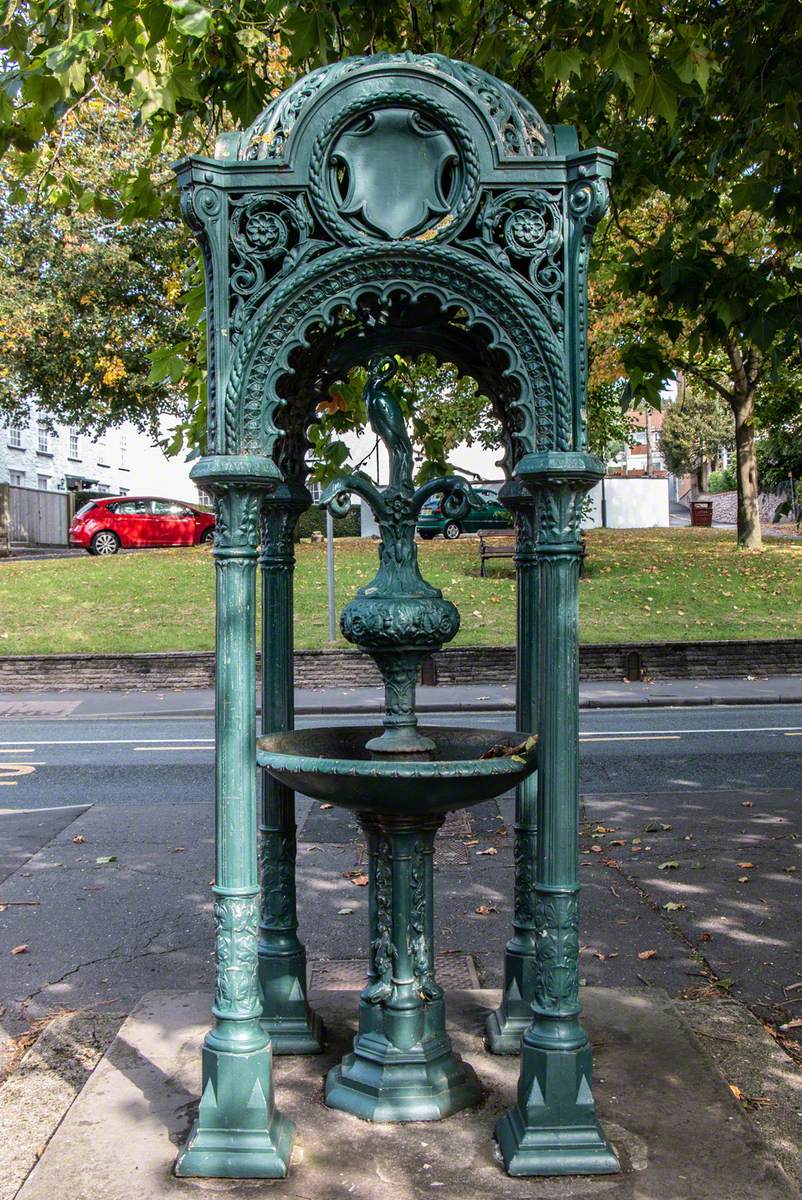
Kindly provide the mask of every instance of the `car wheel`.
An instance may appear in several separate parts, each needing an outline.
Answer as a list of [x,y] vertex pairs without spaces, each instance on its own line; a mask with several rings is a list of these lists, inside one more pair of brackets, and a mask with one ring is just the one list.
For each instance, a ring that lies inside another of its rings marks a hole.
[[460,524],[456,521],[450,521],[445,526],[443,530],[444,537],[448,540],[454,540],[460,537],[461,532],[462,532]]
[[90,548],[91,553],[95,555],[104,556],[116,554],[120,546],[120,541],[116,534],[111,531],[107,530],[96,533],[92,538]]
[[208,544],[213,542],[214,538],[214,526],[205,529],[200,538],[200,544]]

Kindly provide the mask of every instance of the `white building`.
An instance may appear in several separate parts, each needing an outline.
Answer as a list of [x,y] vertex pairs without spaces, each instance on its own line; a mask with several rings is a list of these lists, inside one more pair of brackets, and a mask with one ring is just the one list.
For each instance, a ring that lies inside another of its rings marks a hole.
[[111,429],[100,438],[93,438],[67,426],[58,425],[52,434],[40,423],[34,409],[27,423],[0,428],[0,483],[49,491],[90,490],[114,495],[151,494],[193,502],[198,501],[198,490],[189,478],[190,465],[179,458],[170,458],[144,434],[129,425]]

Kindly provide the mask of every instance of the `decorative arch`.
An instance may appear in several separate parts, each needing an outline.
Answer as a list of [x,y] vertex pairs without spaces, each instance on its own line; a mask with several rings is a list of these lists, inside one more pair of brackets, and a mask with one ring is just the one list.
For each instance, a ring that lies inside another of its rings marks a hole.
[[[226,387],[223,407],[227,452],[274,455],[281,434],[277,417],[289,401],[280,394],[279,383],[296,372],[291,361],[296,351],[309,347],[312,327],[333,328],[338,311],[345,307],[357,312],[361,296],[371,294],[384,301],[400,291],[413,301],[425,296],[434,299],[443,314],[458,307],[465,313],[464,328],[484,331],[487,345],[506,359],[503,375],[513,394],[500,400],[499,411],[513,466],[521,455],[544,445],[567,449],[571,434],[571,399],[559,343],[536,305],[512,287],[499,272],[489,271],[467,253],[421,244],[396,249],[343,248],[312,262],[280,287],[259,310],[236,346]],[[440,358],[437,327],[428,346],[425,337],[418,337],[417,353],[428,351]]]

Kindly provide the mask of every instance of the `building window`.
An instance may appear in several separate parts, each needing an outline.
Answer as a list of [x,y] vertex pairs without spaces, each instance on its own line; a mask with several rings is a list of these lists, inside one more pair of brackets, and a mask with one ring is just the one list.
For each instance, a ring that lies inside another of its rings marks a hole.
[[22,427],[16,424],[9,426],[8,434],[8,445],[15,448],[22,448]]
[[125,433],[121,433],[119,442],[120,454],[120,467],[127,469],[126,463],[127,457],[127,436]]
[[37,449],[39,453],[45,454],[49,453],[49,436],[47,428],[40,423],[38,425],[37,438]]
[[69,457],[72,459],[79,459],[79,436],[78,431],[74,429],[70,429],[69,434]]
[[20,471],[10,471],[9,475],[9,479],[11,486],[21,487],[24,486],[25,480],[25,473]]
[[198,504],[206,506],[213,507],[213,500],[212,495],[199,487],[197,490],[198,492]]
[[318,503],[320,499],[322,492],[321,484],[316,481],[309,483],[309,490],[312,497],[313,503]]
[[108,464],[106,460],[106,442],[105,437],[96,442],[97,452],[97,460],[98,466],[106,467]]
[[37,474],[37,487],[41,490],[48,490],[49,486],[49,476],[42,474]]

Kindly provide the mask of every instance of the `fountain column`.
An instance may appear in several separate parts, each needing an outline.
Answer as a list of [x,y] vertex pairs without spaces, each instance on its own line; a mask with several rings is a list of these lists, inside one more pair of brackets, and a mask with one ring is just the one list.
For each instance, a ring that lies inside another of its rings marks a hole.
[[202,1052],[202,1090],[198,1118],[174,1168],[178,1176],[280,1178],[287,1170],[294,1126],[274,1109],[270,1037],[261,1022],[257,943],[259,918],[255,746],[255,580],[260,502],[264,493],[275,485],[272,464],[263,459],[235,456],[201,459],[191,476],[214,496],[216,521],[214,555],[216,570],[216,740],[215,763],[216,827],[214,914],[216,933],[216,989],[213,1010],[215,1024],[206,1036]]
[[540,654],[537,668],[540,730],[537,808],[538,837],[534,891],[535,974],[531,1024],[523,1036],[517,1105],[500,1119],[495,1129],[507,1170],[512,1175],[558,1175],[618,1172],[619,1164],[597,1121],[591,1089],[592,1059],[589,1039],[580,1021],[578,962],[578,582],[581,547],[580,526],[583,497],[603,473],[603,465],[589,453],[547,451],[524,456],[516,472],[538,499],[537,555],[539,564]]
[[368,981],[360,996],[359,1027],[351,1052],[326,1077],[325,1103],[373,1122],[435,1121],[477,1102],[482,1092],[473,1070],[454,1053],[446,1030],[443,990],[435,981],[433,935],[433,856],[435,835],[444,820],[444,813],[408,817],[358,813],[367,840],[369,871],[369,954]]
[[[487,1017],[486,1038],[490,1051],[499,1054],[519,1054],[522,1036],[531,1021],[535,974],[535,937],[534,893],[536,842],[537,773],[532,773],[516,790],[514,861],[514,899],[513,934],[505,949],[503,993],[500,1006]],[[499,500],[515,514],[516,541],[515,558],[517,581],[517,630],[516,729],[537,734],[537,697],[538,566],[535,548],[536,524],[536,497],[516,481],[510,481],[499,493]]]
[[[263,1024],[269,1034],[275,1054],[319,1053],[322,1049],[323,1025],[307,1003],[306,951],[297,934],[296,887],[296,832],[294,792],[262,771],[261,819],[260,824],[261,910],[258,952]],[[262,588],[262,705],[261,728],[263,733],[289,730],[294,727],[293,640],[293,582],[294,566],[293,539],[298,517],[311,503],[311,496],[302,485],[282,484],[262,499],[260,564]]]

